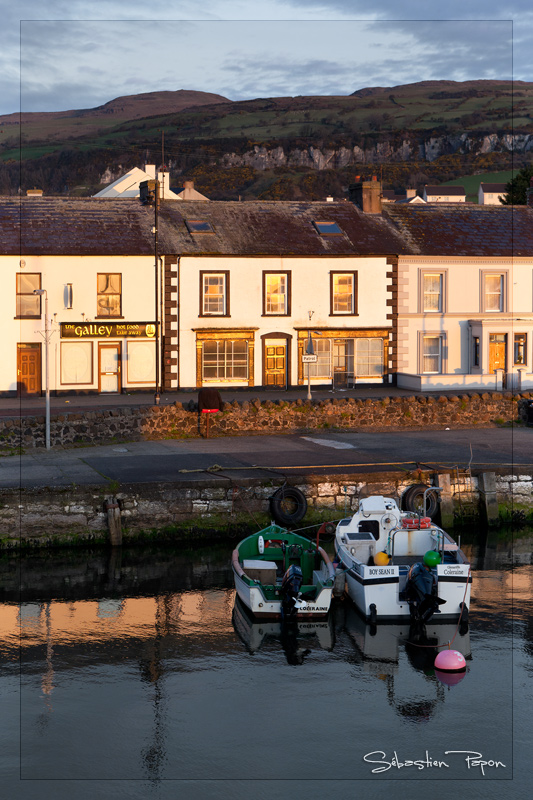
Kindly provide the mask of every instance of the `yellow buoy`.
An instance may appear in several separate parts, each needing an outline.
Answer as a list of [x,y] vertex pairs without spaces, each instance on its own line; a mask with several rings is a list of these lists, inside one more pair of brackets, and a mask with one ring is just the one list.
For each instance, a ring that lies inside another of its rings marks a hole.
[[374,563],[378,566],[386,566],[389,562],[389,557],[387,553],[383,551],[377,553],[374,558]]

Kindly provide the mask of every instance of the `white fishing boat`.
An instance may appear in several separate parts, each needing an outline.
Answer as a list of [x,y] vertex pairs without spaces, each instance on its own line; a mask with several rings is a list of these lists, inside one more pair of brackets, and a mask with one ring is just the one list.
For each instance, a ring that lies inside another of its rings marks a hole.
[[272,523],[269,527],[242,540],[232,554],[232,566],[236,591],[242,602],[255,617],[275,619],[285,618],[312,619],[325,618],[330,610],[335,571],[327,553],[310,540]]
[[340,520],[335,531],[335,549],[340,571],[345,574],[345,590],[363,617],[371,623],[405,617],[426,622],[431,618],[444,620],[459,619],[467,623],[472,578],[470,565],[465,555],[453,538],[433,522],[430,517],[410,512],[402,512],[394,499],[378,495],[361,499],[356,513],[350,518]]

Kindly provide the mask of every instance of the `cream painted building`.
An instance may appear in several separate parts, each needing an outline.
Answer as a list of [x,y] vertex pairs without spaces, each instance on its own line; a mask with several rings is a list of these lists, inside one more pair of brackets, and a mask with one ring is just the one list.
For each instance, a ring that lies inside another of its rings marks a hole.
[[[276,386],[282,388],[307,384],[322,385],[344,388],[358,384],[392,381],[391,334],[392,330],[391,295],[394,255],[403,244],[390,225],[384,224],[379,215],[365,214],[349,202],[300,203],[284,202],[213,202],[207,204],[163,204],[161,214],[165,227],[172,230],[174,255],[165,257],[165,278],[169,293],[166,304],[164,365],[167,388]],[[308,353],[310,331],[313,353]]]
[[40,394],[45,388],[47,350],[50,392],[93,392],[112,393],[155,386],[155,264],[152,228],[154,214],[136,201],[113,201],[28,197],[22,199],[0,198],[3,221],[1,233],[3,288],[0,303],[4,325],[4,347],[0,370],[0,395]]

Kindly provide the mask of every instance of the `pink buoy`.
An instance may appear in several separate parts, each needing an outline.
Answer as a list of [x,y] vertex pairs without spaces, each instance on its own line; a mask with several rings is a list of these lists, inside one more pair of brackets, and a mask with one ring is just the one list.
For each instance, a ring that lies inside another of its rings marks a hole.
[[436,670],[447,672],[462,672],[466,671],[466,662],[464,656],[459,652],[455,650],[442,650],[436,657],[434,664]]

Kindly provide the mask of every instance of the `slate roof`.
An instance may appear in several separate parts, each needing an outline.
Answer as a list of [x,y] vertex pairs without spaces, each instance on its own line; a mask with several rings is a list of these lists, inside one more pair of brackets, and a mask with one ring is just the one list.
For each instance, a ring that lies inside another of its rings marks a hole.
[[465,257],[484,256],[488,257],[533,256],[533,208],[522,206],[454,205],[385,204],[382,215],[394,225],[413,254],[433,256]]
[[506,183],[483,183],[483,181],[480,185],[483,189],[483,193],[491,193],[506,194]]
[[153,210],[142,206],[139,200],[116,199],[35,197],[0,197],[0,254],[29,255],[139,255],[154,253],[154,238],[151,231],[154,218]]
[[[461,257],[533,256],[533,207],[523,206],[453,205],[396,203],[384,204],[382,215],[365,214],[350,202],[225,202],[166,201],[161,203],[159,218],[159,252],[167,255],[317,256],[427,255]],[[154,209],[143,205],[138,200],[116,199],[33,197],[0,197],[0,255],[154,255]],[[320,235],[312,222],[335,221],[342,231],[342,235]],[[208,221],[214,233],[190,233],[185,220]]]
[[[365,214],[350,202],[246,202],[212,201],[208,203],[200,202],[162,203],[160,217],[166,240],[171,239],[174,254],[193,254],[267,256],[319,256],[386,255],[408,252],[395,227],[379,215]],[[336,222],[342,231],[342,235],[320,235],[313,224],[315,220]],[[187,219],[205,220],[211,224],[214,233],[190,234],[186,224]]]

